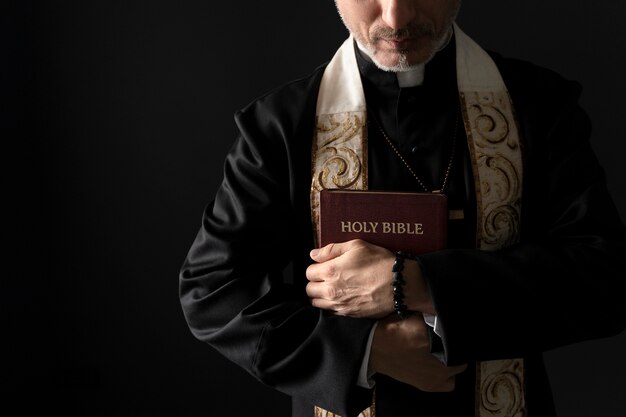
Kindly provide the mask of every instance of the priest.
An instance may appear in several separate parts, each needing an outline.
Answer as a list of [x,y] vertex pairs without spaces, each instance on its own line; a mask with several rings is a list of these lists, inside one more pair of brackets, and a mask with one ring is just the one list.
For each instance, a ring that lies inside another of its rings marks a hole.
[[[608,193],[603,172],[589,145],[590,121],[577,103],[581,86],[540,67],[483,50],[454,23],[461,0],[336,0],[337,9],[350,35],[331,60],[307,77],[283,86],[258,99],[236,114],[239,136],[225,162],[224,179],[213,201],[206,207],[201,228],[180,273],[180,301],[192,332],[261,381],[293,397],[293,416],[435,417],[554,416],[554,408],[541,354],[544,350],[622,332],[626,321],[624,302],[626,233]],[[319,194],[326,189],[396,191],[445,194],[450,211],[446,249],[429,253],[394,252],[359,239],[319,247]]]

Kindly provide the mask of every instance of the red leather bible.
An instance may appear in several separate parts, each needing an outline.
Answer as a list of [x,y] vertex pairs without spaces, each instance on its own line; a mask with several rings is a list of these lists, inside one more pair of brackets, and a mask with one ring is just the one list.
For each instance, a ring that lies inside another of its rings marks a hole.
[[448,208],[446,196],[441,194],[423,193],[327,190],[320,193],[320,242],[321,246],[331,243],[339,243],[358,238],[393,251],[402,251],[413,254],[425,253],[445,249],[447,242]]

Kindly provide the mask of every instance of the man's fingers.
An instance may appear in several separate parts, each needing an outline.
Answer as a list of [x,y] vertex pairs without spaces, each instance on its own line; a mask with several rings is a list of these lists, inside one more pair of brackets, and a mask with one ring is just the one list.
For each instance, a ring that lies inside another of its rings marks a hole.
[[456,375],[457,375],[465,371],[468,365],[460,365],[462,366],[447,367],[449,377],[443,381],[441,385],[432,390],[434,392],[452,392],[455,388]]
[[442,384],[436,392],[451,392],[454,390],[455,386],[455,377],[450,377]]
[[309,282],[306,287],[306,291],[309,298],[314,299],[322,299],[331,301],[335,301],[343,295],[343,291],[337,288],[333,285],[325,282]]
[[456,376],[465,370],[467,366],[463,365],[465,366],[451,367],[446,368],[445,372],[442,376],[442,379],[434,378],[427,383],[423,385],[419,384],[415,386],[421,390],[428,392],[452,392],[455,388]]
[[317,264],[313,264],[308,267],[306,271],[306,276],[309,281],[316,282],[321,282],[326,281],[330,278],[334,278],[337,273],[337,270],[334,262],[327,262],[329,263]]
[[337,305],[336,299],[340,294],[334,287],[323,282],[310,282],[306,287],[307,294],[311,300],[311,306],[321,309],[335,312]]
[[335,310],[334,311],[335,304],[331,301],[319,298],[316,298],[311,300],[311,302],[312,306],[322,310],[325,310],[334,312]]
[[332,243],[325,246],[321,248],[312,250],[310,253],[310,257],[315,261],[319,263],[321,262],[325,262],[340,256],[352,248],[356,245],[358,245],[361,240],[357,239],[346,242],[340,243]]
[[467,365],[461,365],[457,366],[449,367],[448,368],[452,375],[457,375],[463,372],[467,369]]
[[309,282],[306,287],[306,292],[309,298],[314,299],[319,298],[323,298],[322,295],[323,289],[322,291],[323,285],[321,282]]
[[321,273],[322,271],[322,265],[316,264],[312,264],[307,268],[306,272],[306,276],[309,281],[314,282],[320,282],[324,281],[324,280]]
[[328,261],[335,258],[343,253],[342,248],[345,245],[341,243],[338,244],[332,243],[318,249],[313,249],[310,253],[310,258],[319,263]]

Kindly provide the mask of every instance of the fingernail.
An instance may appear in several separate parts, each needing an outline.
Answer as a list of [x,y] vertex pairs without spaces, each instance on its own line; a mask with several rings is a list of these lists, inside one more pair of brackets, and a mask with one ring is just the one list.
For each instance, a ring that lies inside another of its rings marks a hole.
[[313,249],[310,253],[310,257],[313,258],[317,257],[319,253],[319,249]]

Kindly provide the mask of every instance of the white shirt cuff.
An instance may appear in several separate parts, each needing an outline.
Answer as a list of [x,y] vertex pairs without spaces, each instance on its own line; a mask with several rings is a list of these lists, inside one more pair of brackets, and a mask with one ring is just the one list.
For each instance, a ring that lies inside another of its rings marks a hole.
[[432,315],[427,313],[423,313],[423,317],[426,324],[433,328],[434,333],[438,336],[441,337],[441,328],[437,319],[437,315]]
[[377,326],[378,322],[375,322],[370,332],[367,343],[358,378],[357,385],[361,387],[370,389],[374,387],[375,383],[372,377],[374,373],[368,371],[369,360],[373,338],[375,330]]

